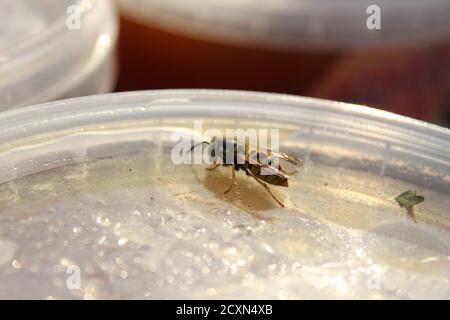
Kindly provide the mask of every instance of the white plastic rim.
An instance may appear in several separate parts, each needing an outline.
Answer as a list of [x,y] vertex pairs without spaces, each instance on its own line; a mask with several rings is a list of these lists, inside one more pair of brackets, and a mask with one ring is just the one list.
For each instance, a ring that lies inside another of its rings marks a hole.
[[115,52],[118,30],[118,20],[116,7],[112,1],[94,0],[73,0],[55,1],[51,0],[25,1],[8,1],[0,5],[0,10],[6,9],[2,24],[7,29],[2,32],[7,35],[15,34],[15,38],[0,38],[0,111],[59,99],[110,92],[116,81],[116,61]]
[[[40,135],[51,135],[59,131],[70,132],[85,132],[87,126],[102,126],[108,124],[121,124],[131,121],[162,119],[211,119],[230,118],[273,122],[279,125],[296,125],[304,128],[303,134],[295,138],[307,141],[310,146],[320,146],[324,149],[336,147],[347,150],[348,154],[358,157],[358,162],[350,157],[340,164],[345,165],[357,165],[360,169],[373,171],[417,184],[450,195],[450,130],[420,121],[367,107],[311,98],[284,95],[236,91],[196,90],[158,90],[150,91],[118,93],[70,99],[13,110],[0,113],[0,184],[23,176],[22,172],[29,174],[48,169],[45,165],[46,155],[35,155],[43,162],[32,168],[18,168],[17,163],[28,163],[25,158],[27,153],[21,154],[21,141]],[[73,158],[84,162],[85,150],[71,150],[69,145],[64,153],[78,154]],[[57,165],[63,166],[65,161],[60,161]]]
[[[436,41],[450,37],[450,3],[446,0],[401,0],[397,1],[387,0],[374,1],[366,0],[272,0],[268,1],[246,0],[213,0],[209,1],[191,0],[118,0],[123,11],[128,15],[148,24],[197,37],[243,45],[256,45],[294,49],[328,49],[359,48],[372,45],[401,44],[411,46]],[[375,4],[380,10],[380,29],[368,29],[367,24],[369,17],[378,10],[370,6]]]

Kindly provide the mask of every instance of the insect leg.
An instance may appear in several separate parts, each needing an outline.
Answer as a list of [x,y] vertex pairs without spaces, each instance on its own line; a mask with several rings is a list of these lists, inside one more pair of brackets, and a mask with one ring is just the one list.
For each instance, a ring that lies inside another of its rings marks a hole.
[[285,205],[279,200],[274,196],[267,184],[262,181],[250,171],[249,170],[245,170],[249,172],[250,176],[251,176],[262,186],[266,189],[271,196],[281,207],[285,207]]
[[211,171],[215,170],[215,169],[221,165],[222,164],[214,164],[210,167],[206,168],[206,170]]
[[235,179],[235,169],[233,165],[230,166],[231,170],[232,176],[230,185],[228,189],[224,191],[224,194],[226,194],[230,192],[233,186]]
[[417,220],[415,216],[414,208],[411,208],[407,210],[408,214],[413,220],[417,225]]

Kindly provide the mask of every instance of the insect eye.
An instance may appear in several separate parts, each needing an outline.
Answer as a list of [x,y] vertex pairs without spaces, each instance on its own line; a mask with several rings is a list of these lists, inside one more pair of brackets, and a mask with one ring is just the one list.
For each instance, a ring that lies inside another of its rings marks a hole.
[[212,157],[215,157],[215,149],[212,149],[211,154]]

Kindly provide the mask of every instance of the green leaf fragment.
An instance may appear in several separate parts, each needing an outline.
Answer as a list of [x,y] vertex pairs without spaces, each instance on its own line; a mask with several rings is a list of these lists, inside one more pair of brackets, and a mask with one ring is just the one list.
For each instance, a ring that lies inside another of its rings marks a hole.
[[395,199],[402,208],[411,209],[416,205],[424,201],[425,199],[423,196],[417,195],[415,191],[407,190],[409,191],[404,192],[395,198]]

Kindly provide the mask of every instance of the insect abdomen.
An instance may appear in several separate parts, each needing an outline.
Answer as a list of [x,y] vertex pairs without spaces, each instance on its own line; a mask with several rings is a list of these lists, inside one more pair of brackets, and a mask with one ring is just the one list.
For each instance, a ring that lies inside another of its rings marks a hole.
[[261,174],[261,167],[252,166],[249,168],[251,172],[261,180],[269,184],[288,187],[288,178],[280,175],[274,174]]
[[262,175],[257,177],[259,178],[265,182],[266,182],[273,185],[282,186],[288,187],[288,180],[286,177],[282,177],[278,175]]

